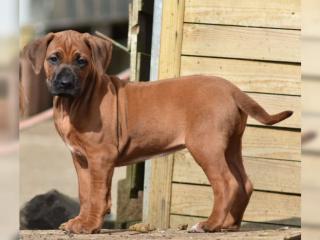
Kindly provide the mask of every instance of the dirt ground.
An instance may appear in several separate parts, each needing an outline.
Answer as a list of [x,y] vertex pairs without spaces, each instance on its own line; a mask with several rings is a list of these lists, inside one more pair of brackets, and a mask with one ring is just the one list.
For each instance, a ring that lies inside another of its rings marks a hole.
[[170,229],[164,231],[159,229],[149,233],[139,233],[131,231],[121,230],[102,230],[101,234],[87,235],[70,235],[58,230],[38,231],[24,230],[20,232],[20,240],[71,240],[75,239],[84,240],[100,240],[104,239],[113,240],[127,239],[132,240],[162,240],[164,239],[177,240],[225,240],[229,239],[242,240],[294,240],[301,239],[301,233],[300,229],[294,228],[281,228],[274,230],[255,230],[235,232],[209,233],[189,233],[185,230],[181,231]]

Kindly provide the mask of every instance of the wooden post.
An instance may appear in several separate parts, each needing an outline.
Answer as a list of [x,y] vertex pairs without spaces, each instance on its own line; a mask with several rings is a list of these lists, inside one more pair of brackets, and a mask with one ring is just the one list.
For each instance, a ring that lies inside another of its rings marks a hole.
[[[145,175],[144,216],[144,221],[152,224],[159,228],[168,228],[170,225],[170,212],[171,190],[171,184],[173,168],[173,155],[169,155],[169,156],[157,158],[147,163]],[[180,60],[182,40],[182,33],[184,10],[184,0],[161,0],[162,8],[162,13],[160,39],[160,50],[158,59],[158,66],[150,66],[158,68],[158,76],[152,75],[153,81],[155,77],[162,79],[180,76]],[[157,47],[154,41],[158,41],[156,33],[158,29],[153,29],[153,47]],[[155,1],[155,11],[157,6],[157,1]]]

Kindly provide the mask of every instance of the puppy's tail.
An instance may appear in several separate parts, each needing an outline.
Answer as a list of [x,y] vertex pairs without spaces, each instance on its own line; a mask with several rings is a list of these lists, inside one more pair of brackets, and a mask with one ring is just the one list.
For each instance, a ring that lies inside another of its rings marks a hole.
[[237,105],[240,109],[253,118],[262,123],[266,125],[272,125],[277,123],[289,117],[293,114],[293,111],[285,111],[272,115],[268,114],[260,105],[246,94],[239,89],[237,89],[234,93],[234,98]]

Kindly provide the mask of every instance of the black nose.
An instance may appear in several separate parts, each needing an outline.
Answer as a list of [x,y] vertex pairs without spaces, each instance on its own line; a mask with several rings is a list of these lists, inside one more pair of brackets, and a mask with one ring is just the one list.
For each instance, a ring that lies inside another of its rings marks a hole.
[[62,78],[60,82],[60,86],[65,89],[68,89],[73,88],[73,79],[71,78]]

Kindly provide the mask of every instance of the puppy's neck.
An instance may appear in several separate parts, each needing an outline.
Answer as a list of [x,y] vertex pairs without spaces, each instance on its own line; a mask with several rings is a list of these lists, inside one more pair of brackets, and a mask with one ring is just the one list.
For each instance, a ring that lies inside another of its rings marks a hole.
[[104,75],[99,78],[92,79],[88,79],[87,82],[91,82],[91,84],[87,84],[81,94],[75,97],[64,97],[58,96],[54,97],[54,102],[53,106],[55,117],[60,118],[65,118],[67,115],[71,122],[77,122],[77,119],[86,117],[88,120],[92,117],[96,116],[95,112],[100,110],[96,108],[98,108],[105,97],[107,93],[108,94],[116,95],[116,88],[108,75]]

